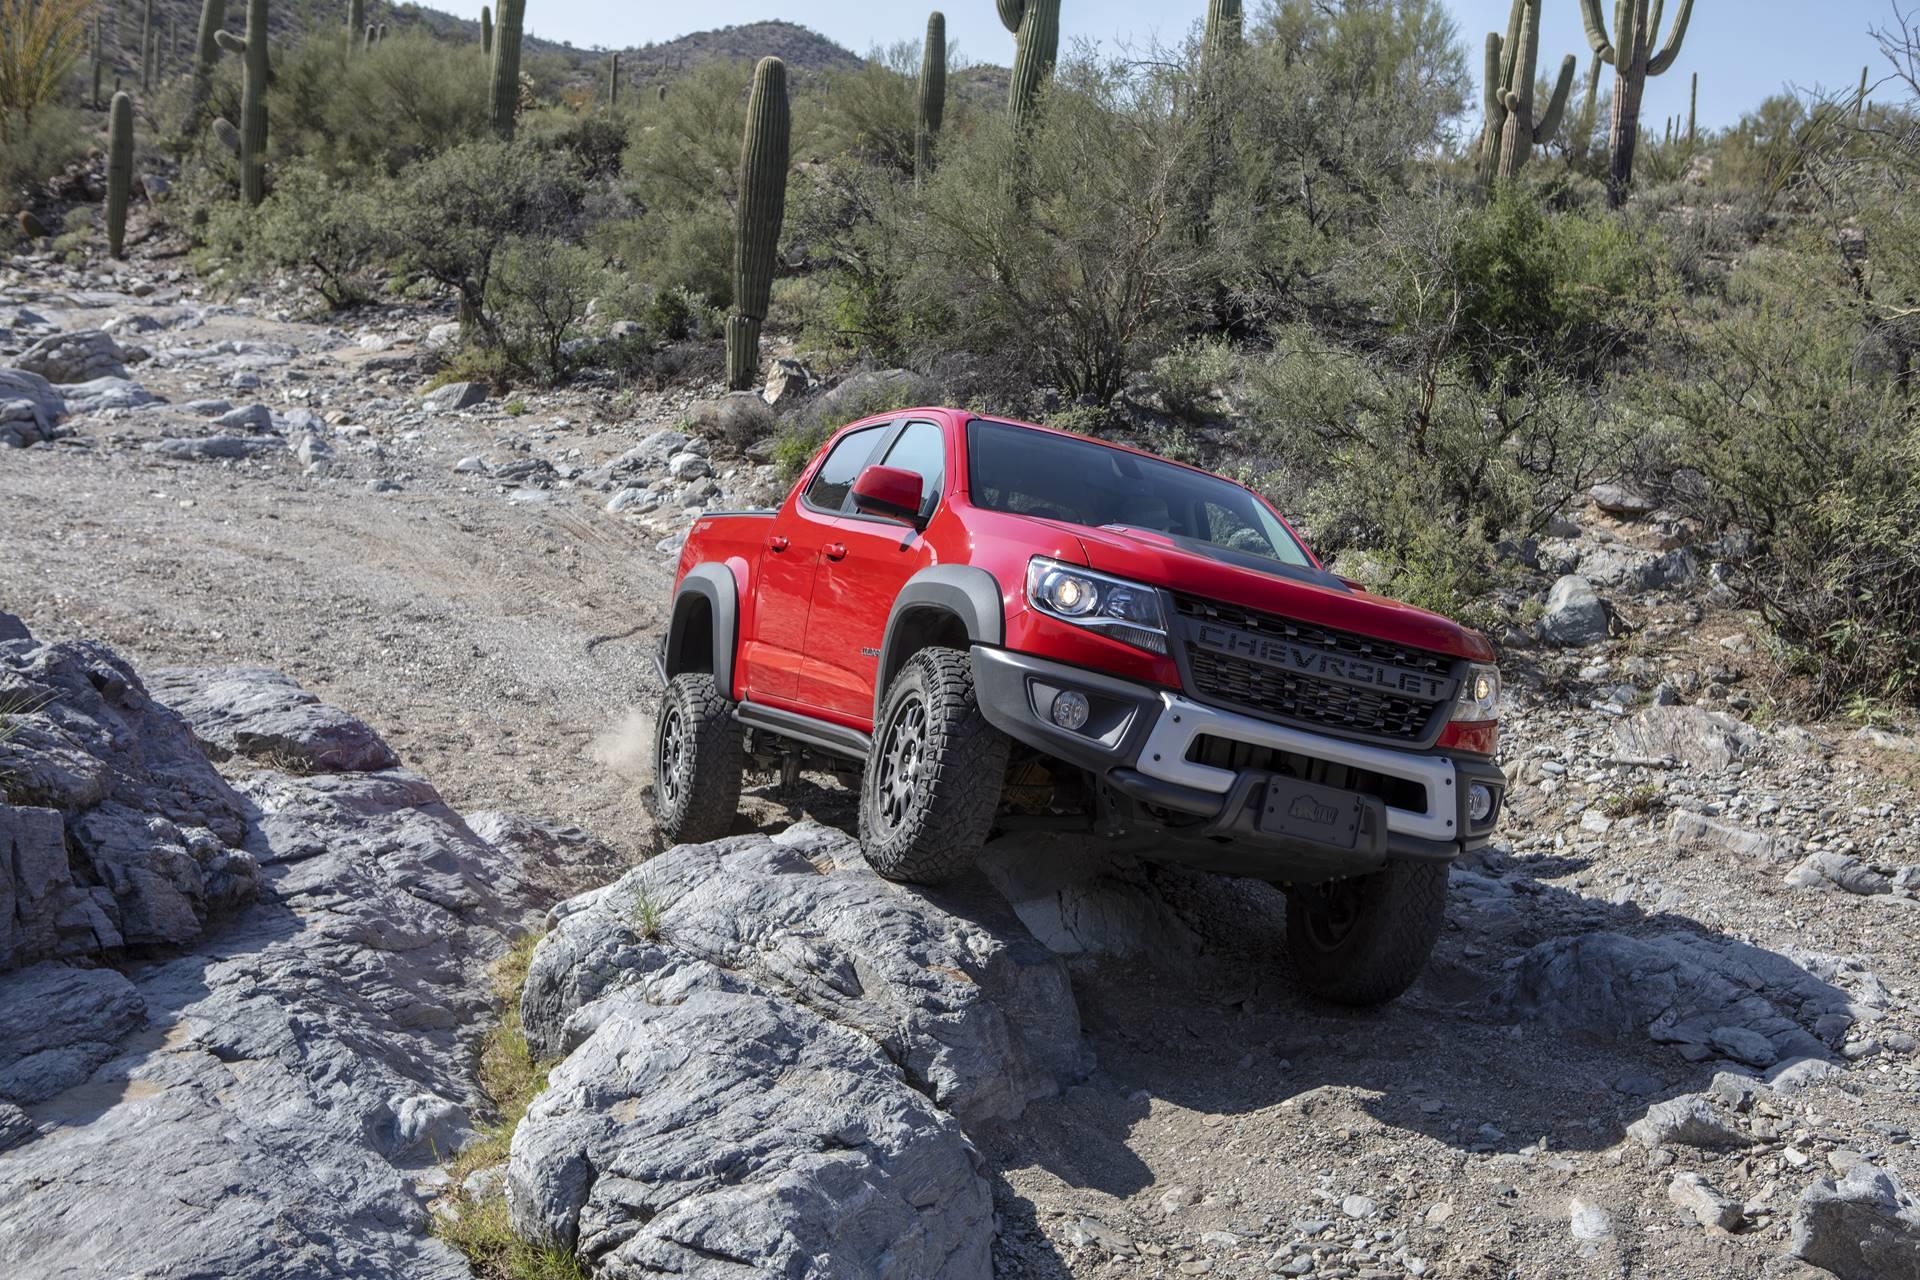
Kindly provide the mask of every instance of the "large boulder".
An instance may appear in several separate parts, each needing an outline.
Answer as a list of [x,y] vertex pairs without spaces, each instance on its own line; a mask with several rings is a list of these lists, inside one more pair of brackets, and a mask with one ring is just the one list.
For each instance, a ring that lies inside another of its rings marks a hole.
[[366,771],[393,767],[399,759],[378,733],[363,722],[323,702],[288,677],[271,670],[233,666],[214,668],[161,668],[148,673],[149,691],[185,718],[201,746],[213,760],[224,761],[238,754],[298,772]]
[[530,1044],[544,1057],[572,1051],[592,1032],[594,1018],[584,1007],[666,965],[661,950],[698,959],[870,1037],[883,1048],[916,1087],[967,1123],[1017,1117],[1030,1100],[1053,1094],[1091,1069],[1065,967],[996,903],[930,895],[885,882],[863,864],[856,844],[842,832],[807,823],[774,837],[754,836],[676,848],[609,885],[554,908],[551,931],[535,954],[523,995],[522,1018]]
[[1920,1204],[1904,1190],[1895,1176],[1864,1161],[1853,1166],[1841,1181],[1817,1180],[1802,1196],[1792,1226],[1792,1255],[1821,1268],[1842,1280],[1889,1280],[1920,1275]]
[[[241,844],[246,827],[243,802],[202,753],[182,719],[150,696],[133,669],[104,646],[86,642],[43,644],[16,641],[0,646],[0,697],[28,711],[11,717],[11,731],[0,743],[0,769],[13,805],[59,812],[72,877],[29,884],[15,866],[15,900],[41,895],[40,920],[52,913],[54,933],[37,926],[15,938],[9,963],[22,964],[51,955],[78,956],[130,945],[183,943],[198,935],[210,918],[248,901],[254,892],[257,867]],[[8,823],[17,833],[26,819],[15,816]]]
[[126,978],[111,969],[78,970],[58,963],[44,963],[0,979],[0,1024],[8,1030],[0,1040],[0,1101],[25,1106],[42,1102],[86,1081],[97,1067],[115,1055],[117,1042],[146,1021],[146,1001]]
[[[590,1256],[598,1280],[648,1280],[661,1275],[870,1277],[874,1280],[985,1280],[992,1275],[993,1203],[980,1158],[955,1121],[910,1085],[876,1043],[784,999],[733,989],[715,972],[688,980],[668,998],[635,984],[599,1001],[593,1034],[557,1069],[515,1133],[506,1187],[514,1228],[524,1239]],[[712,970],[683,957],[678,966]]]
[[1845,963],[1817,957],[1792,958],[1740,942],[1673,933],[1647,939],[1600,931],[1549,940],[1524,953],[1513,966],[1499,1002],[1514,1020],[1539,1020],[1560,1028],[1610,1036],[1640,1036],[1677,1047],[1687,1056],[1732,1058],[1758,1068],[1800,1057],[1824,1058],[1853,1022],[1855,998],[1834,983],[1846,973]]
[[160,398],[140,384],[124,377],[106,376],[82,383],[63,386],[59,389],[64,398],[69,412],[75,414],[90,414],[112,409],[130,409],[158,403]]
[[99,328],[51,335],[38,341],[15,360],[16,368],[38,375],[55,384],[67,385],[88,383],[101,378],[125,378],[128,353],[119,346],[111,335]]
[[1652,759],[1670,758],[1700,771],[1721,770],[1760,751],[1765,743],[1759,731],[1730,715],[1697,707],[1655,705],[1615,723],[1612,731],[1615,744],[1622,755]]
[[66,412],[64,397],[43,376],[19,369],[0,368],[0,448],[22,448],[54,437],[56,421]]
[[1541,638],[1549,643],[1564,647],[1579,647],[1599,643],[1610,637],[1613,611],[1597,594],[1590,580],[1577,575],[1566,575],[1557,580],[1550,591],[1537,626]]

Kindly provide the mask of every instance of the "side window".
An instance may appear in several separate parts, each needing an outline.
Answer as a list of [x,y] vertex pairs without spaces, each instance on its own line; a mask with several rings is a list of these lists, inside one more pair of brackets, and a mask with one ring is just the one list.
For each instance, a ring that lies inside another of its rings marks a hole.
[[803,495],[803,500],[811,507],[835,513],[841,512],[846,503],[852,486],[888,427],[883,425],[863,429],[845,436],[835,445]]
[[884,464],[914,472],[922,478],[922,512],[926,512],[936,505],[941,493],[944,475],[945,445],[942,430],[933,423],[916,421],[908,425],[885,456]]

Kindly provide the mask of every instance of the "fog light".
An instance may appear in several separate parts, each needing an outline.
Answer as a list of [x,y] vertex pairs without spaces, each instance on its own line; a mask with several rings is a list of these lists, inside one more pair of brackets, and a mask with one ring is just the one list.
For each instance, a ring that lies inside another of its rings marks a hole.
[[1495,803],[1495,795],[1491,788],[1483,784],[1475,783],[1469,787],[1468,812],[1469,823],[1476,825],[1486,822],[1493,814]]
[[1051,717],[1056,724],[1067,729],[1077,731],[1087,723],[1090,712],[1088,700],[1083,694],[1070,690],[1062,692],[1055,697],[1051,710]]

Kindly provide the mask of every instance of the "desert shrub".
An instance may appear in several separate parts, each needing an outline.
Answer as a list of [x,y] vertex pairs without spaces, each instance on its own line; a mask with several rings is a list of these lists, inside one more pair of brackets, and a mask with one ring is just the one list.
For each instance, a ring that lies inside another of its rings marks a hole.
[[824,441],[841,427],[864,418],[899,409],[935,403],[942,398],[938,386],[925,377],[898,370],[880,372],[864,371],[852,374],[837,387],[804,403],[782,426],[771,456],[784,477],[790,479],[798,474]]
[[563,378],[570,364],[566,349],[603,281],[604,269],[599,257],[591,251],[542,234],[513,237],[501,246],[487,285],[487,306],[497,328],[498,342],[512,367],[549,385]]
[[571,160],[571,166],[587,183],[620,176],[628,140],[628,123],[625,115],[598,111],[579,112],[549,107],[523,116],[517,126],[520,135],[530,144],[541,149],[563,151]]
[[913,170],[917,79],[921,54],[920,42],[901,42],[884,49],[875,48],[858,70],[829,72],[824,89],[811,103],[819,117],[809,132],[814,134],[814,150],[823,156],[843,155],[909,176]]
[[310,166],[295,164],[280,168],[269,199],[255,209],[233,201],[216,206],[208,239],[222,250],[240,273],[258,277],[285,271],[296,273],[332,309],[339,310],[365,301],[372,293],[383,248],[378,192],[345,188]]
[[84,156],[90,138],[78,112],[56,106],[42,106],[30,122],[17,125],[12,136],[0,150],[0,213],[10,224],[15,213],[28,204],[31,195],[68,164]]
[[1050,383],[1072,397],[1107,401],[1171,342],[1196,309],[1204,248],[1185,230],[1180,211],[1188,199],[1181,179],[1196,133],[1162,67],[1080,59],[1062,62],[1038,120],[1020,137],[1005,118],[983,120],[967,146],[952,148],[918,203],[919,228],[906,244],[911,258],[899,266],[909,316],[908,349],[923,367],[954,351],[967,351],[998,370],[1008,383]]
[[1166,411],[1176,417],[1195,422],[1206,416],[1209,408],[1226,389],[1234,376],[1236,361],[1233,345],[1217,336],[1190,340],[1155,361],[1151,373],[1151,384]]
[[269,98],[272,147],[277,155],[303,155],[314,159],[336,178],[354,182],[369,174],[395,174],[416,162],[487,136],[485,63],[476,46],[436,40],[422,31],[404,30],[373,46],[348,55],[343,40],[312,38],[298,42],[275,60],[275,76]]
[[1718,528],[1736,527],[1744,536],[1728,544],[1737,569],[1736,588],[1762,615],[1780,642],[1780,663],[1811,710],[1830,713],[1854,698],[1914,701],[1920,694],[1920,417],[1896,367],[1863,367],[1862,342],[1886,322],[1875,320],[1863,336],[1859,309],[1835,305],[1852,293],[1844,257],[1823,245],[1757,259],[1729,282],[1727,310],[1704,325],[1696,313],[1685,371],[1675,376],[1653,373],[1640,381],[1636,400],[1667,424],[1663,465],[1653,467],[1669,502]]
[[801,347],[836,361],[897,363],[907,357],[909,319],[903,285],[914,253],[920,224],[908,179],[897,171],[842,157],[816,167],[791,195],[787,222],[793,242],[805,246],[811,274],[778,282],[776,314],[798,330]]
[[732,454],[744,454],[747,448],[775,433],[774,413],[760,396],[752,392],[738,392],[697,405],[690,416],[689,424],[692,431]]
[[386,231],[400,264],[453,291],[461,302],[464,321],[477,326],[485,343],[499,345],[502,334],[487,299],[496,256],[508,242],[524,236],[563,237],[572,229],[584,188],[563,159],[521,142],[482,141],[458,147],[410,169],[389,197]]

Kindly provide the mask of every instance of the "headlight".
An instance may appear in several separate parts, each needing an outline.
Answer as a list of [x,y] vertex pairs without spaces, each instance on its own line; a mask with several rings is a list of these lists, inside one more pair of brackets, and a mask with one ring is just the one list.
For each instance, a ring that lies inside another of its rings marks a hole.
[[1456,722],[1479,722],[1496,721],[1499,717],[1500,679],[1497,666],[1474,664],[1469,667],[1458,696],[1448,718]]
[[1040,557],[1031,560],[1027,577],[1027,598],[1034,608],[1054,618],[1101,632],[1112,638],[1153,653],[1168,653],[1165,618],[1158,589]]

